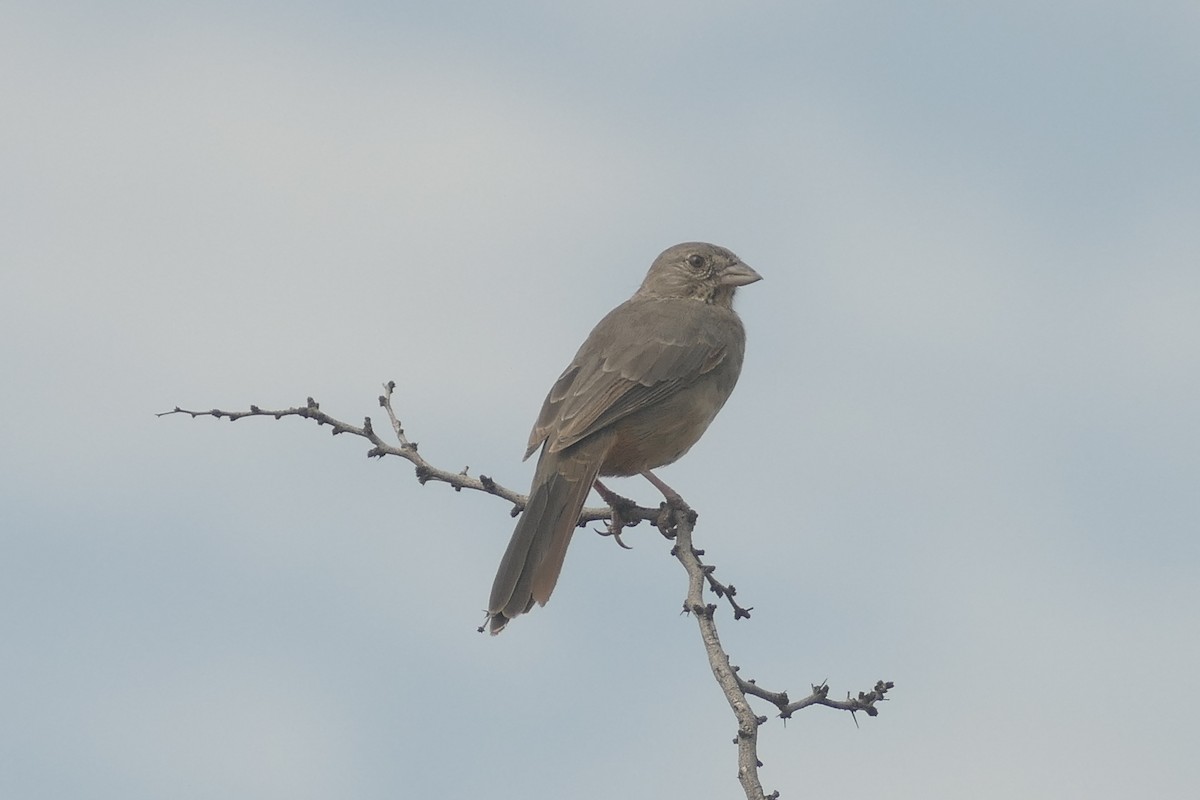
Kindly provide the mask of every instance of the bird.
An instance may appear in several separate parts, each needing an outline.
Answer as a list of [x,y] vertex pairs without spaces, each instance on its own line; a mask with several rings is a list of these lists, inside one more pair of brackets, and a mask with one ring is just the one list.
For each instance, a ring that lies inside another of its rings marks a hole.
[[726,248],[704,242],[687,242],[667,248],[654,260],[638,290],[629,299],[609,312],[593,329],[547,395],[530,436],[525,459],[541,448],[528,498],[498,568],[489,599],[489,631],[495,636],[514,618],[548,601],[558,581],[567,549],[592,485],[609,497],[598,477],[644,475],[672,503],[681,504],[680,496],[650,471],[680,459],[701,437],[729,397],[740,375],[745,349],[745,328],[732,306],[736,289],[762,279],[760,275]]

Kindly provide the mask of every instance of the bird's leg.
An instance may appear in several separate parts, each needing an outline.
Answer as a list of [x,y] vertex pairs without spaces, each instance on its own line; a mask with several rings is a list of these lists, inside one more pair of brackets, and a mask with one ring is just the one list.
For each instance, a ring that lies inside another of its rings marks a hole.
[[694,523],[696,514],[677,492],[650,471],[650,469],[639,473],[644,477],[662,493],[666,501],[663,505],[658,519],[655,525],[666,538],[673,539],[675,535],[675,511],[691,518]]
[[605,503],[613,507],[619,504],[630,504],[633,502],[612,491],[601,481],[601,480],[595,479],[593,486]]
[[627,525],[621,510],[637,506],[634,502],[612,491],[597,479],[594,483],[594,487],[605,503],[609,505],[611,510],[611,518],[606,531],[599,532],[605,536],[612,536],[617,543],[624,549],[633,549],[624,543],[620,537],[622,531]]
[[677,492],[650,471],[650,469],[639,473],[644,477],[661,492],[669,505],[682,510],[691,510],[688,505]]

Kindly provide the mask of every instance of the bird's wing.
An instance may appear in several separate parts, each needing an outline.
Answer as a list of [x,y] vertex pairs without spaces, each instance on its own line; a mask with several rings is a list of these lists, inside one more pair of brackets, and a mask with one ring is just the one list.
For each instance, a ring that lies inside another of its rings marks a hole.
[[727,348],[718,334],[724,326],[707,324],[709,307],[686,300],[640,300],[634,299],[613,310],[596,326],[569,366],[550,390],[530,438],[528,456],[548,439],[551,452],[566,448],[621,418],[662,401],[716,367],[724,360]]

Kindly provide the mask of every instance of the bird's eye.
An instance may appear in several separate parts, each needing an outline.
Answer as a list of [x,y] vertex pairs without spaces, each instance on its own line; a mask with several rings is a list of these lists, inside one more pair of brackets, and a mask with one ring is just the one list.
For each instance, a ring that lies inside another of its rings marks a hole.
[[688,257],[687,261],[691,267],[698,269],[705,265],[705,260],[703,256],[699,254],[693,254]]

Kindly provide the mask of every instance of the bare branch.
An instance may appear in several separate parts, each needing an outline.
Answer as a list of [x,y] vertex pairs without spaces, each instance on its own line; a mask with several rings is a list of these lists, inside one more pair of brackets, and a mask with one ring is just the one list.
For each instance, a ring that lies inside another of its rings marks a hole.
[[[757,770],[762,766],[757,754],[758,729],[768,718],[754,713],[747,696],[757,697],[775,706],[783,719],[808,706],[819,705],[874,717],[878,714],[877,703],[886,700],[886,693],[893,688],[893,682],[878,681],[872,690],[841,700],[829,699],[827,682],[812,686],[812,693],[793,702],[786,693],[765,690],[754,681],[741,678],[721,645],[715,620],[717,605],[704,602],[704,586],[729,603],[735,619],[749,618],[752,608],[741,607],[735,599],[737,589],[714,578],[715,567],[702,562],[703,551],[693,547],[692,536],[697,514],[689,508],[665,503],[656,508],[643,507],[611,491],[598,482],[596,487],[610,507],[584,509],[578,522],[581,526],[593,521],[606,521],[606,530],[600,532],[626,547],[620,537],[622,530],[645,520],[652,522],[665,537],[676,540],[671,554],[682,564],[689,578],[684,610],[696,619],[711,669],[737,720],[738,777],[748,800],[774,800],[780,793],[764,794]],[[525,507],[528,497],[499,484],[486,475],[470,476],[468,467],[454,473],[431,465],[418,451],[417,443],[409,440],[391,402],[396,383],[389,381],[377,401],[387,414],[397,445],[390,444],[376,434],[368,416],[360,428],[337,419],[320,410],[319,404],[310,397],[303,406],[277,410],[265,410],[253,405],[246,411],[174,409],[157,415],[185,414],[192,417],[209,416],[235,421],[247,417],[303,417],[331,427],[333,435],[350,434],[370,441],[369,457],[397,456],[414,464],[418,482],[445,482],[457,491],[468,489],[494,495],[513,504],[513,517]]]
[[794,712],[811,705],[820,705],[853,713],[861,711],[872,717],[877,716],[879,711],[875,706],[876,702],[885,701],[887,691],[894,687],[894,682],[879,680],[870,691],[858,693],[857,697],[851,697],[848,692],[846,701],[828,698],[829,687],[826,682],[812,685],[812,693],[801,700],[791,701],[787,692],[772,692],[759,687],[754,680],[744,680],[738,677],[739,685],[745,693],[759,697],[775,705],[780,711],[780,718],[789,719]]
[[[370,417],[365,418],[361,427],[337,419],[320,410],[319,404],[310,396],[303,406],[284,409],[263,409],[255,405],[244,411],[215,410],[192,410],[176,407],[170,411],[157,413],[159,417],[176,414],[186,414],[193,418],[208,416],[236,421],[248,417],[272,417],[277,420],[286,417],[302,417],[331,427],[333,435],[348,434],[366,439],[372,446],[367,453],[368,457],[396,456],[411,462],[415,468],[417,480],[423,485],[430,481],[446,483],[457,491],[467,489],[497,496],[513,504],[512,516],[516,516],[524,507],[528,497],[498,483],[486,475],[470,476],[466,469],[456,472],[437,468],[420,455],[417,443],[409,440],[393,408],[392,399],[396,384],[391,380],[383,386],[384,392],[377,400],[386,413],[398,445],[387,443],[375,432]],[[637,506],[631,502],[621,509],[623,525],[633,525],[643,520],[654,520],[660,515],[660,509]],[[606,507],[590,507],[582,510],[579,524],[611,520],[612,510]]]
[[671,552],[685,569],[689,579],[684,611],[692,614],[697,621],[711,669],[737,720],[738,776],[747,800],[770,800],[779,796],[778,791],[764,795],[758,771],[762,764],[757,755],[758,728],[768,719],[753,712],[746,695],[758,696],[780,708],[780,717],[786,719],[802,708],[812,705],[821,705],[852,712],[862,711],[872,717],[879,713],[874,703],[887,699],[883,696],[895,684],[879,680],[872,691],[842,701],[828,699],[828,684],[812,687],[813,693],[802,700],[791,702],[786,692],[772,692],[759,687],[754,680],[744,680],[738,675],[739,667],[731,665],[728,654],[721,645],[715,619],[716,605],[704,602],[703,591],[706,582],[718,597],[724,596],[733,608],[734,619],[749,618],[749,609],[742,608],[732,599],[736,591],[732,585],[725,585],[713,579],[714,566],[702,562],[704,551],[693,547],[692,536],[696,515],[690,508],[665,509],[657,524],[664,532],[677,540]]
[[676,510],[670,523],[676,540],[672,553],[683,566],[688,575],[688,589],[684,608],[696,618],[711,670],[737,720],[738,728],[735,741],[738,747],[738,778],[748,800],[766,800],[758,773],[757,739],[758,728],[767,718],[758,716],[750,706],[727,654],[721,646],[714,618],[716,606],[705,604],[703,594],[705,581],[709,570],[701,561],[692,544],[692,532],[696,515],[689,509]]

